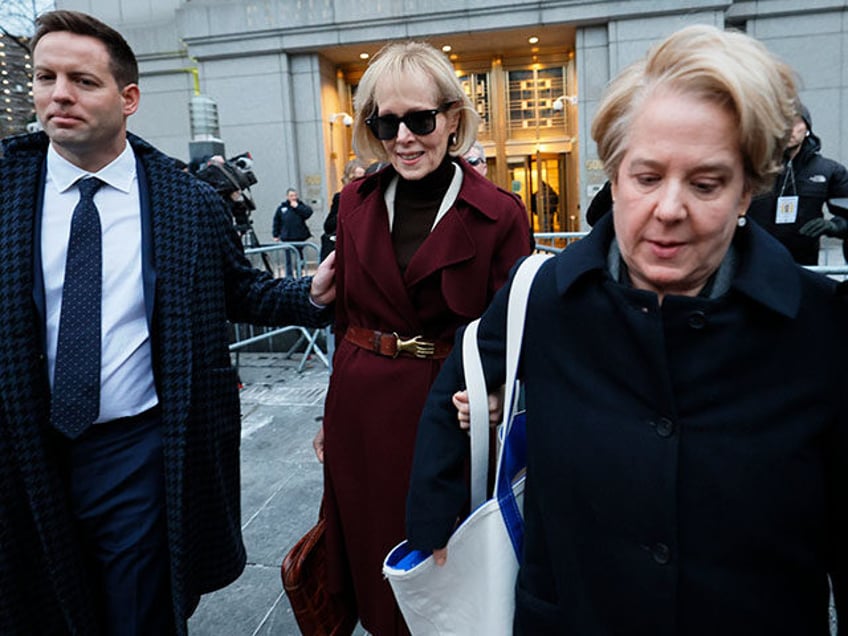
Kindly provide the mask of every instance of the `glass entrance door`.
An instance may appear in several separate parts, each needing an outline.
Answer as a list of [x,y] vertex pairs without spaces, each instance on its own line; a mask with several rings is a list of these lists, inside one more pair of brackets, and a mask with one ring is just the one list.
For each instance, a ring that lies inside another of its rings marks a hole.
[[509,174],[513,191],[521,197],[530,215],[529,220],[533,233],[565,232],[570,230],[566,208],[566,154],[538,153],[537,154],[525,156],[523,161],[509,164]]

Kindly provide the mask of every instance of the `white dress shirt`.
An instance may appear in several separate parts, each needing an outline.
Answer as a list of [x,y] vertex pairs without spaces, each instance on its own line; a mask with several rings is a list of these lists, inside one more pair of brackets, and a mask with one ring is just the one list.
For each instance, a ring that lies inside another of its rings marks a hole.
[[149,327],[147,323],[143,291],[141,248],[141,216],[138,180],[134,153],[128,143],[120,156],[96,173],[90,173],[65,160],[50,145],[47,155],[47,169],[41,225],[41,255],[44,278],[48,368],[51,387],[53,382],[67,250],[72,215],[79,198],[78,179],[94,175],[104,183],[93,198],[100,215],[103,251],[100,413],[96,421],[102,422],[137,414],[158,404],[153,375]]

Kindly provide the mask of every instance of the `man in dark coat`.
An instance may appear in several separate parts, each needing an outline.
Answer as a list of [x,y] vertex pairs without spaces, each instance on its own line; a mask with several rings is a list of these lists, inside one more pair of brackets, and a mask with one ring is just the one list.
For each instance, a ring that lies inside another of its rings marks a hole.
[[[299,199],[297,191],[293,188],[288,188],[286,198],[278,207],[273,218],[272,231],[273,240],[279,242],[300,242],[305,241],[312,235],[305,221],[312,216],[313,212],[312,208]],[[286,267],[286,275],[291,276],[295,274],[293,263],[292,253],[288,248],[285,255]],[[298,246],[297,250],[302,260],[303,255],[302,248]]]
[[[334,292],[329,268],[322,268],[313,279],[277,280],[250,267],[221,198],[207,185],[175,168],[175,161],[126,131],[126,118],[138,108],[137,66],[131,50],[117,31],[83,13],[58,11],[42,15],[33,43],[34,101],[45,132],[6,139],[0,164],[0,290],[5,318],[0,322],[0,594],[0,634],[187,634],[187,621],[202,594],[223,587],[238,577],[246,561],[240,528],[239,456],[240,424],[236,374],[229,359],[227,320],[268,324],[293,323],[318,326],[328,313],[315,304],[330,303]],[[75,275],[65,264],[72,207],[75,224],[84,191],[79,178],[103,181],[93,200],[102,228],[102,330],[98,416],[78,435],[65,432],[55,425],[56,339],[63,289]]]
[[826,235],[843,238],[848,234],[848,210],[829,204],[829,209],[835,216],[829,219],[824,218],[822,208],[829,199],[848,197],[848,170],[841,164],[820,154],[821,141],[812,131],[811,115],[803,104],[799,104],[798,113],[785,156],[785,164],[770,193],[754,198],[747,215],[759,223],[789,250],[796,262],[806,265],[817,265],[820,245],[819,236]]

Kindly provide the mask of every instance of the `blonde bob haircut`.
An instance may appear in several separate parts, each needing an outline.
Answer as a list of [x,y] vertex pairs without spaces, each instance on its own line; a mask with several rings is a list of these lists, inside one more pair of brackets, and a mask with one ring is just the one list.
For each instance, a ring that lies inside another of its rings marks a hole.
[[347,184],[354,180],[354,173],[357,168],[362,168],[363,172],[367,167],[367,163],[357,157],[350,160],[345,164],[343,175],[341,180],[343,184]]
[[644,101],[661,90],[698,97],[719,104],[730,112],[736,120],[741,155],[743,159],[747,188],[753,196],[769,190],[780,168],[782,156],[790,135],[796,108],[796,82],[792,69],[767,50],[763,44],[743,33],[721,30],[713,26],[695,25],[681,29],[650,50],[645,58],[628,67],[607,86],[590,130],[608,178],[615,183],[622,159],[628,148],[630,127]]
[[390,160],[381,141],[375,138],[364,121],[379,110],[374,96],[378,82],[392,82],[399,85],[402,79],[411,75],[422,74],[432,79],[438,93],[433,95],[434,107],[454,103],[449,113],[459,109],[459,118],[455,141],[448,146],[448,153],[453,156],[462,156],[475,141],[479,123],[479,116],[464,91],[451,64],[445,55],[427,43],[411,41],[385,45],[369,64],[359,83],[354,101],[355,115],[353,134],[353,146],[357,155],[373,157],[382,161]]

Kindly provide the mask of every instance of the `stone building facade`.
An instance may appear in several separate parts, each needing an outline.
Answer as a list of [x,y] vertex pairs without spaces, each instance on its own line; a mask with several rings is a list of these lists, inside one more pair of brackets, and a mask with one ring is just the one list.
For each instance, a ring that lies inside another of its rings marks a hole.
[[[310,221],[316,238],[351,147],[344,114],[352,114],[352,94],[367,62],[359,56],[374,55],[387,40],[420,39],[445,48],[483,118],[479,136],[487,150],[490,177],[501,186],[521,194],[530,210],[534,198],[541,213],[533,218],[537,230],[584,230],[583,213],[592,194],[605,181],[588,130],[604,86],[622,67],[643,54],[649,45],[681,26],[696,22],[743,29],[795,66],[802,81],[802,97],[811,110],[827,156],[848,161],[848,125],[841,115],[848,92],[848,12],[843,1],[729,0],[229,0],[57,0],[57,7],[88,11],[121,30],[140,57],[142,104],[129,127],[175,157],[188,160],[191,131],[188,103],[197,92],[217,102],[221,136],[229,156],[250,150],[259,182],[252,190],[259,206],[252,219],[261,241],[269,240],[272,214],[288,186],[295,186],[317,211]],[[545,183],[558,194],[555,206],[542,196]]]

